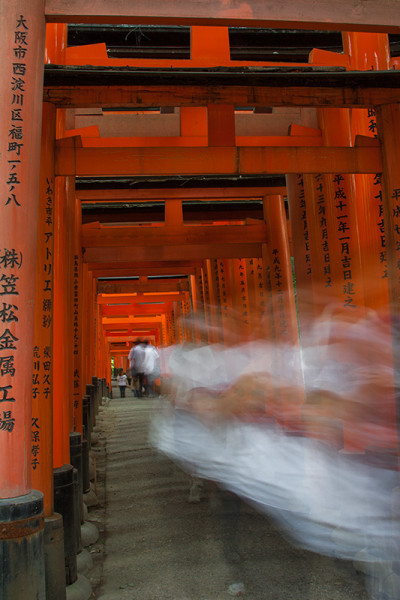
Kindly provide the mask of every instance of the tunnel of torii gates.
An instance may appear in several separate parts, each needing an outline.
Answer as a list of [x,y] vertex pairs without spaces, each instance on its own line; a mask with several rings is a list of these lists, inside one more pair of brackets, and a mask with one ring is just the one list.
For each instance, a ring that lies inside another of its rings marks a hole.
[[[44,532],[56,522],[54,477],[70,465],[70,439],[73,432],[85,436],[83,404],[90,385],[111,386],[111,360],[126,369],[126,357],[135,337],[146,337],[159,347],[203,339],[222,343],[234,320],[244,337],[251,337],[253,324],[264,314],[265,338],[295,345],[306,328],[310,307],[316,316],[325,297],[332,299],[347,314],[388,308],[391,320],[398,318],[400,287],[400,59],[390,54],[389,34],[400,34],[398,1],[346,0],[277,2],[212,0],[177,2],[170,0],[10,0],[1,6],[0,38],[3,49],[1,88],[0,313],[0,535],[2,546],[2,598],[50,598],[53,572],[45,557]],[[109,58],[105,44],[67,45],[68,23],[182,26],[190,27],[190,56],[186,58]],[[343,52],[313,49],[303,63],[232,60],[229,46],[228,27],[342,31]],[[117,216],[108,221],[100,206],[114,207]],[[343,437],[348,450],[363,451],[349,438]],[[395,394],[387,419],[396,422]],[[297,310],[292,273],[292,260],[297,288]],[[118,220],[119,208],[130,207]]]

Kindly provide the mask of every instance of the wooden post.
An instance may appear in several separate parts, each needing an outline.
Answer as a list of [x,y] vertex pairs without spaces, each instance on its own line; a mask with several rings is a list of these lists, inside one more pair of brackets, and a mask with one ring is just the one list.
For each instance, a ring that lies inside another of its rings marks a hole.
[[0,329],[0,388],[1,400],[0,423],[0,479],[3,483],[0,493],[2,499],[26,494],[30,491],[31,469],[31,402],[32,385],[31,381],[32,363],[37,227],[39,167],[42,108],[42,72],[37,66],[43,64],[45,27],[44,22],[44,2],[39,0],[17,2],[12,1],[3,6],[0,27],[0,37],[3,49],[0,95],[2,109],[1,128],[1,164],[2,198],[0,202],[0,290],[1,294]]
[[[381,174],[371,175],[364,174],[355,176],[357,194],[358,226],[360,238],[366,305],[374,309],[385,309],[389,301],[388,292],[387,269],[382,197]],[[356,70],[387,70],[390,66],[390,55],[388,35],[384,34],[344,32],[342,35],[344,51],[349,57],[350,68]],[[375,107],[371,106],[367,109],[351,109],[351,126],[353,141],[357,135],[368,136],[374,139],[378,137]]]
[[82,253],[80,241],[81,225],[81,205],[79,200],[75,197],[74,234],[73,278],[73,328],[72,332],[73,336],[73,409],[74,431],[82,433],[83,421],[82,423],[83,411],[82,401],[84,393],[83,343],[83,281],[83,270]]
[[218,271],[220,292],[221,314],[221,320],[223,336],[223,341],[227,344],[232,343],[232,332],[233,310],[233,305],[231,283],[231,274],[230,261],[226,259],[218,259]]
[[[286,378],[285,371],[286,367],[285,354],[286,349],[290,349],[294,360],[298,356],[299,340],[297,319],[289,244],[285,211],[282,196],[278,195],[264,196],[264,218],[268,228],[268,244],[263,244],[263,260],[264,268],[269,266],[270,270],[271,302],[273,315],[275,346],[275,373],[282,373],[282,381]],[[293,360],[291,367],[290,378],[285,380],[290,382],[292,389],[290,393],[285,393],[285,385],[278,389],[276,394],[279,405],[278,416],[287,427],[299,428],[301,406],[304,401],[304,392],[300,361]]]
[[73,378],[71,345],[72,341],[71,330],[73,309],[72,294],[72,256],[70,252],[71,210],[74,211],[73,182],[68,178],[60,178],[56,179],[54,238],[54,304],[53,353],[54,357],[53,370],[54,426],[54,467],[58,468],[70,463],[69,442],[69,434],[72,429],[72,410],[72,382]]
[[[330,175],[326,175],[323,179],[326,192],[327,208],[334,224],[334,231],[330,241],[330,253],[331,263],[340,264],[339,285],[339,295],[337,299],[345,310],[363,309],[364,304],[364,293],[361,263],[360,245],[358,234],[358,223],[355,198],[356,197],[354,176],[338,173],[333,173]],[[349,111],[345,109],[326,109],[322,108],[318,110],[319,121],[325,145],[330,146],[350,145],[351,137],[350,132]]]
[[43,107],[39,202],[38,237],[36,273],[36,286],[32,394],[32,438],[31,451],[32,485],[44,493],[44,513],[46,517],[53,515],[53,344],[53,300],[54,214],[55,187],[54,168],[54,154],[56,119],[56,110],[53,104],[44,103]]
[[[400,103],[392,105],[386,105],[376,109],[379,138],[382,144],[383,164],[382,183],[383,214],[385,225],[385,238],[389,293],[389,304],[390,316],[393,330],[394,358],[394,369],[398,371],[398,337],[400,314],[400,173],[398,167],[400,157],[399,153],[400,145]],[[400,408],[398,394],[396,400],[396,413],[398,436],[400,436]]]
[[[34,336],[34,315],[40,157],[45,20],[43,0],[11,0],[1,5],[0,36],[2,51],[0,98],[2,110],[0,122],[0,164],[1,176],[0,217],[0,441],[0,553],[8,558],[4,565],[5,571],[0,581],[0,598],[23,597],[27,600],[43,600],[45,596],[43,539],[43,494],[31,490],[32,432],[32,367]],[[29,521],[29,530],[24,526]]]
[[247,285],[246,266],[246,259],[235,259],[230,260],[230,278],[232,294],[233,311],[232,320],[232,326],[235,334],[240,336],[243,340],[248,340],[251,334],[250,328],[249,307],[249,298]]
[[[286,179],[294,263],[299,324],[302,337],[306,335],[314,315],[313,278],[316,265],[318,251],[314,246],[315,225],[312,218],[314,213],[313,208],[310,204],[313,199],[306,192],[305,179],[311,176],[295,175],[287,175]],[[326,253],[328,242],[321,237],[319,252],[323,257]],[[325,283],[331,281],[331,273],[324,273],[330,277],[325,279]],[[330,269],[330,264],[325,262],[324,269]],[[319,221],[321,224],[321,215]]]

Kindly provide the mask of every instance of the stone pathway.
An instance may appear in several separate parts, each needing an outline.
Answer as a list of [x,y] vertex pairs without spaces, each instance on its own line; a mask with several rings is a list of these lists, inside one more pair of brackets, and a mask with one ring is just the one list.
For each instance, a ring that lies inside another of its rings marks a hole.
[[[96,465],[96,491],[100,505],[89,510],[89,519],[96,523],[100,533],[99,541],[90,549],[95,563],[90,578],[96,600],[229,600],[236,594],[248,600],[366,600],[363,577],[349,564],[297,549],[284,539],[270,521],[242,502],[239,515],[235,501],[224,497],[210,485],[206,486],[207,496],[197,503],[189,502],[190,478],[176,465],[148,444],[148,423],[165,399],[135,399],[129,389],[125,399],[120,399],[118,387],[113,387],[114,399],[100,409],[96,427],[99,439],[92,452]],[[235,564],[236,555],[228,552],[237,523],[237,547],[243,562]]]

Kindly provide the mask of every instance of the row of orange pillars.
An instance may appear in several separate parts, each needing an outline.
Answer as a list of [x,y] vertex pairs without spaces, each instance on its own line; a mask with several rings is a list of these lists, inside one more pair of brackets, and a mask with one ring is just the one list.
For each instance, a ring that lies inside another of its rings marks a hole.
[[[80,502],[71,498],[77,489],[85,492],[84,468],[93,420],[102,397],[109,394],[113,334],[104,319],[108,318],[93,275],[83,258],[80,240],[81,212],[72,177],[55,177],[55,139],[63,136],[63,119],[52,104],[42,102],[42,68],[45,51],[45,23],[38,2],[19,1],[5,6],[1,32],[4,77],[0,83],[3,110],[1,122],[3,188],[0,225],[0,479],[1,483],[0,528],[2,567],[1,596],[6,599],[40,600],[66,597],[66,587],[76,582],[76,521]],[[258,256],[205,258],[190,276],[188,286],[174,302],[164,296],[165,312],[148,328],[131,331],[151,336],[159,346],[187,341],[205,341],[227,343],[234,327],[245,340],[254,337],[254,326],[263,327],[261,335],[275,343],[296,345],[307,333],[310,313],[317,318],[329,300],[346,316],[390,309],[390,318],[397,317],[400,282],[400,239],[399,107],[397,103],[375,109],[316,109],[324,146],[351,146],[356,134],[372,139],[378,134],[382,149],[382,175],[314,174],[287,176],[290,223],[286,217],[282,195],[264,196],[265,238]],[[388,70],[390,63],[387,36],[383,34],[343,34],[347,68]],[[48,38],[46,61],[63,64],[63,44],[56,28]],[[392,403],[384,403],[386,414],[379,417],[395,423],[394,381],[391,387]],[[323,64],[335,64],[336,57],[316,51],[312,56]],[[366,408],[379,412],[374,397],[367,397]],[[78,484],[74,483],[74,456],[78,458]],[[356,440],[346,439],[347,448],[359,450]],[[291,260],[297,282],[295,298]],[[297,408],[305,400],[300,396],[294,400]],[[195,311],[200,319],[189,319]],[[57,506],[57,494],[64,500]],[[69,517],[75,524],[67,527]]]

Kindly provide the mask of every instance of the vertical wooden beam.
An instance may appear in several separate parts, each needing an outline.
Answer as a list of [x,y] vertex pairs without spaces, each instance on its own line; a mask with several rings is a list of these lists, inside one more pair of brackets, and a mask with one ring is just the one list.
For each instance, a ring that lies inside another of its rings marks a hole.
[[225,64],[230,61],[230,55],[229,32],[228,27],[192,26],[191,29],[191,59],[193,63],[199,62],[199,66],[210,65],[217,66]]
[[398,168],[400,143],[400,103],[380,107],[376,109],[377,114],[378,134],[382,145],[383,167],[382,179],[383,185],[383,213],[385,224],[385,237],[389,292],[389,305],[393,323],[398,327],[397,323],[400,315],[400,173]]
[[45,49],[45,64],[65,64],[65,59],[67,44],[68,25],[64,23],[47,23],[46,26]]
[[165,202],[165,226],[178,226],[183,225],[183,218],[182,199],[166,199]]
[[251,334],[250,327],[250,319],[249,315],[250,311],[249,304],[249,297],[247,285],[246,266],[246,259],[232,259],[230,263],[230,275],[233,306],[233,316],[234,322],[232,323],[233,331],[243,340],[248,340]]
[[256,258],[252,259],[246,259],[246,271],[248,292],[249,304],[249,310],[250,328],[253,336],[265,339],[269,339],[269,334],[268,321],[266,317],[266,292],[264,283],[263,268],[263,262],[261,258]]
[[203,279],[205,282],[205,288],[208,298],[206,309],[206,313],[208,314],[209,340],[214,343],[220,341],[221,334],[220,311],[220,307],[217,300],[217,290],[212,261],[211,259],[207,259],[204,261],[203,274]]
[[83,322],[84,318],[83,311],[83,268],[82,251],[80,242],[81,226],[81,205],[79,200],[75,197],[74,231],[73,232],[74,245],[73,268],[73,373],[73,409],[74,431],[83,434],[83,410],[82,401],[84,393],[84,389],[83,344]]
[[[315,239],[311,240],[317,225],[313,221],[314,210],[310,203],[314,198],[306,194],[304,180],[313,176],[296,175],[286,175],[287,192],[293,252],[299,322],[301,336],[305,338],[314,316],[313,279],[313,268],[316,272],[316,257],[313,252],[320,257],[325,256],[328,242],[321,239],[322,247],[318,248],[319,252],[315,249]],[[330,267],[330,263],[325,263],[324,268]],[[328,279],[324,281],[331,281],[331,272]],[[321,215],[319,215],[319,223],[321,223]]]
[[210,104],[207,108],[208,122],[208,142],[209,146],[219,146],[224,147],[235,146],[235,120],[234,105],[214,105]]
[[180,131],[181,137],[202,137],[206,140],[208,131],[207,118],[207,107],[180,107]]
[[[359,174],[355,176],[358,217],[358,227],[360,238],[366,304],[371,308],[376,309],[388,306],[388,291],[384,225],[382,199],[381,175],[377,173],[376,175]],[[390,53],[388,35],[358,32],[346,32],[342,34],[344,52],[348,55],[350,68],[354,70],[386,70],[390,68]],[[351,109],[351,127],[353,139],[358,135],[378,137],[375,108],[371,106],[367,109]]]
[[[384,215],[381,174],[374,175],[355,175],[358,218],[358,227],[360,242],[366,306],[386,316],[389,304],[389,292],[386,247],[386,225]],[[354,70],[386,70],[390,68],[390,52],[388,34],[346,32],[342,34],[344,52],[348,54],[350,68]],[[377,393],[369,388],[365,395],[364,413],[375,423],[383,423],[386,428],[391,428],[395,422],[396,401],[393,357],[387,356],[385,389]],[[378,137],[378,128],[375,107],[364,109],[351,109],[351,125],[353,138],[358,135]],[[377,357],[372,342],[368,358],[372,368],[376,362]],[[391,333],[397,338],[397,328]],[[387,440],[381,439],[380,444],[387,444]],[[394,354],[397,355],[397,347]]]
[[66,178],[57,177],[56,181],[54,239],[54,301],[53,354],[54,358],[53,369],[54,431],[54,469],[70,463],[69,442],[69,434],[72,429],[72,377],[71,330],[73,306],[72,301],[72,275],[70,231],[68,225],[71,221],[71,209],[74,211],[73,182]]
[[279,406],[278,413],[279,417],[286,426],[295,428],[299,427],[301,406],[304,401],[303,381],[300,362],[295,358],[299,356],[299,338],[293,281],[285,210],[282,196],[277,195],[265,196],[263,203],[264,211],[264,218],[268,228],[268,244],[263,245],[263,263],[270,266],[270,276],[275,339],[275,351],[273,372],[281,377],[285,382],[286,362],[285,353],[288,348],[292,353],[293,360],[290,373],[290,381],[293,388],[289,395],[284,390],[285,386],[277,390],[277,399]]
[[[358,223],[356,205],[355,176],[338,173],[324,176],[324,184],[326,189],[327,207],[332,215],[332,221],[335,225],[330,251],[331,261],[340,265],[339,286],[340,295],[338,299],[345,310],[360,309],[360,315],[365,304],[361,262],[360,244],[358,234]],[[320,108],[317,112],[325,146],[350,145],[351,141],[351,133],[348,109],[330,109]]]
[[233,304],[231,282],[231,271],[230,260],[226,259],[218,259],[218,270],[220,293],[221,315],[221,320],[223,336],[223,340],[225,344],[229,344],[233,342],[232,334]]
[[0,100],[2,108],[0,123],[1,190],[0,211],[0,289],[1,293],[0,318],[0,479],[3,483],[0,493],[0,498],[8,498],[28,494],[31,486],[31,468],[32,366],[37,222],[43,74],[41,67],[43,63],[45,26],[44,17],[44,3],[40,0],[23,0],[19,2],[8,2],[1,7],[0,36],[2,51],[2,75],[0,85]]
[[54,501],[53,488],[53,324],[53,307],[54,205],[55,191],[54,158],[56,110],[53,104],[43,103],[41,158],[39,190],[39,207],[35,307],[34,348],[32,391],[32,431],[31,452],[32,486],[44,494],[44,513],[46,518],[53,514]]

